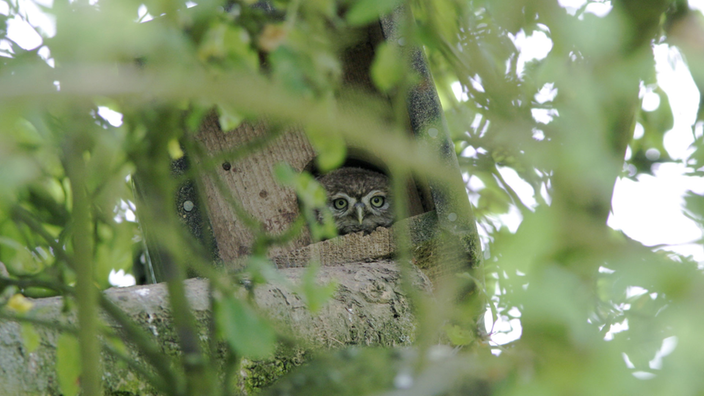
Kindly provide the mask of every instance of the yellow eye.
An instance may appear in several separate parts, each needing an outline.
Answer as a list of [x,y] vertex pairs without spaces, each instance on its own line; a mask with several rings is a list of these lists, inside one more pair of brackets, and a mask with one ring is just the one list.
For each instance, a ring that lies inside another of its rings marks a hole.
[[373,207],[377,207],[378,208],[382,206],[383,206],[385,199],[384,201],[384,197],[380,196],[375,196],[371,198],[370,202]]
[[333,201],[333,205],[335,209],[340,210],[342,210],[346,208],[348,204],[347,200],[343,198],[338,198]]

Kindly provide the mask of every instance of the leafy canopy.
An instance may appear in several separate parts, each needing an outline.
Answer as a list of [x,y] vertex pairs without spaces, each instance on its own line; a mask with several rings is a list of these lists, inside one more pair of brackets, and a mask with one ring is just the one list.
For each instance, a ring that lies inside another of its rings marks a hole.
[[[662,140],[673,124],[672,108],[655,77],[653,45],[668,45],[684,55],[697,86],[703,83],[700,37],[702,16],[682,1],[649,0],[588,1],[577,8],[563,8],[556,1],[480,0],[378,1],[274,1],[275,12],[248,1],[55,1],[52,5],[0,0],[0,260],[9,272],[0,283],[4,318],[24,312],[25,301],[15,296],[76,295],[80,310],[96,311],[95,304],[80,305],[94,283],[106,289],[110,270],[130,270],[143,237],[134,217],[133,175],[141,176],[167,208],[178,181],[170,173],[171,162],[183,154],[197,155],[191,137],[205,114],[215,107],[223,130],[231,130],[242,122],[266,117],[284,125],[302,125],[319,154],[319,167],[335,168],[345,156],[345,144],[378,146],[393,171],[411,172],[419,177],[442,177],[435,158],[401,136],[406,92],[419,80],[408,68],[406,48],[421,46],[427,56],[483,237],[485,251],[484,276],[492,320],[498,320],[488,343],[472,342],[473,329],[452,322],[442,327],[449,341],[500,356],[487,358],[495,371],[489,375],[497,394],[694,394],[701,392],[704,348],[698,337],[704,321],[701,308],[702,272],[693,259],[646,247],[606,227],[615,180],[651,172],[658,163],[680,161],[697,177],[704,163],[701,127],[687,159],[670,159]],[[393,104],[392,115],[379,110],[379,98],[359,92],[343,97],[341,50],[360,40],[359,29],[403,4],[412,12],[400,26],[405,43],[383,43],[371,66],[371,81]],[[272,350],[276,332],[244,299],[236,298],[232,285],[216,282],[214,319],[233,356],[264,356]],[[86,346],[100,328],[79,322],[88,332],[62,336],[56,360],[63,394],[76,394],[78,373],[86,390],[101,377]],[[164,222],[161,231],[177,259],[217,279],[198,249],[182,254],[182,235]],[[269,245],[284,242],[260,233],[258,252],[247,272],[256,283],[277,276],[264,256]],[[279,179],[295,187],[314,207],[323,201],[309,176],[293,175],[281,167]],[[551,46],[545,57],[527,60],[518,44],[526,37],[545,37]],[[704,220],[704,197],[691,191],[685,199],[685,212],[700,225]],[[316,288],[311,275],[301,290],[313,308],[333,292],[328,287]],[[33,29],[42,40],[29,46],[12,33],[20,25]],[[658,95],[660,106],[642,111],[640,91]],[[437,316],[419,308],[420,327],[432,329]],[[189,376],[191,388],[212,391],[216,386]],[[164,381],[162,391],[177,395],[182,383]],[[436,340],[437,332],[420,332],[420,346]],[[37,344],[31,327],[22,327],[27,345]],[[517,229],[506,227],[506,214],[522,219]],[[457,366],[461,378],[474,375],[464,364]],[[453,308],[468,318],[476,313],[461,305]],[[610,7],[610,12],[595,16],[590,7]],[[49,15],[56,24],[40,22],[34,15]],[[505,341],[516,334],[505,326],[521,329],[520,339]],[[342,104],[355,109],[354,115],[338,110]],[[89,281],[79,278],[88,269]],[[169,372],[156,370],[167,380]]]

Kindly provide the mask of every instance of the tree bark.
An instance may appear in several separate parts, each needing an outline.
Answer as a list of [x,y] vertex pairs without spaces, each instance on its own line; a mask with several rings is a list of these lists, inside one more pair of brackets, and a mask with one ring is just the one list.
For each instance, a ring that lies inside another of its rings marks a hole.
[[[394,346],[411,344],[415,327],[410,304],[402,287],[399,264],[389,260],[382,261],[321,267],[318,279],[323,283],[334,279],[339,285],[336,295],[316,314],[311,314],[300,297],[282,285],[272,284],[256,287],[254,294],[256,304],[273,323],[281,335],[296,338],[308,350],[352,345],[375,346]],[[21,324],[16,321],[1,321],[0,326],[0,395],[59,395],[55,364],[56,342],[61,332],[55,327],[34,325],[41,338],[40,346],[30,353],[22,339]],[[151,335],[162,349],[166,359],[177,357],[179,353],[177,336],[173,329],[165,284],[108,289],[104,294]],[[106,394],[135,395],[157,395],[157,391],[146,381],[143,375],[104,349],[101,357],[105,366],[103,381]],[[208,343],[207,321],[209,316],[208,281],[200,279],[191,279],[184,283],[189,304],[198,322],[200,342]],[[65,327],[74,328],[76,321],[75,311],[69,314],[61,313],[66,302],[60,297],[33,300],[35,306],[26,316],[35,320],[58,324]],[[261,377],[266,376],[270,381],[274,376],[261,374],[261,368],[276,366],[272,362],[294,359],[301,351],[291,351],[281,347],[275,355],[263,362],[250,362],[241,366],[245,373],[239,385],[244,391],[262,383]],[[426,276],[412,265],[412,283],[415,287],[429,292],[432,286]],[[279,271],[292,283],[297,283],[306,268],[286,268]],[[154,372],[129,344],[126,354],[150,374]],[[102,319],[118,333],[120,329],[108,320]],[[246,381],[256,381],[255,386]]]

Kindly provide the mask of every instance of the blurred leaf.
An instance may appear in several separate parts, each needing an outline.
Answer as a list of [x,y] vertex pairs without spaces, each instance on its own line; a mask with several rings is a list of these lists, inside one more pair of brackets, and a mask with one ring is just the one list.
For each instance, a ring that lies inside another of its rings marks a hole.
[[[123,341],[118,337],[104,337],[105,343],[111,347],[116,351],[124,355],[129,355],[129,350]],[[120,369],[128,369],[127,363],[119,359],[115,361],[115,365]]]
[[17,192],[25,187],[40,174],[40,169],[30,155],[25,155],[19,148],[15,147],[13,142],[8,141],[0,133],[0,183],[3,187],[0,191],[0,204],[15,201]]
[[371,22],[388,13],[401,4],[401,0],[356,0],[346,15],[346,20],[352,25],[364,25]]
[[374,83],[382,92],[387,92],[399,84],[404,74],[404,61],[400,49],[393,43],[383,42],[377,46],[377,50],[371,70],[371,76]]
[[316,160],[316,164],[321,172],[326,172],[337,168],[344,162],[347,152],[345,141],[343,137],[336,131],[332,130],[324,132],[317,131],[311,128],[307,128],[306,133],[317,154]]
[[285,282],[285,278],[278,272],[276,266],[272,261],[265,257],[257,255],[250,255],[247,260],[247,273],[250,277],[250,281],[255,285],[260,284],[277,282],[278,283]]
[[21,332],[24,346],[28,353],[32,353],[37,349],[40,344],[40,338],[39,334],[35,330],[34,326],[28,323],[24,323],[21,328]]
[[172,160],[175,160],[183,157],[184,155],[183,151],[182,150],[180,144],[177,139],[172,139],[168,141],[167,149]]
[[217,107],[219,115],[219,123],[222,131],[227,133],[235,129],[243,122],[244,118],[234,110],[228,106],[224,105],[218,105]]
[[216,22],[206,33],[198,49],[198,55],[202,60],[217,59],[223,61],[236,67],[242,67],[251,70],[256,70],[259,64],[259,60],[256,52],[251,46],[251,39],[247,31],[242,27],[220,22]]
[[28,275],[35,274],[42,270],[43,266],[41,264],[27,249],[27,248],[17,241],[4,237],[0,237],[0,259],[6,266],[11,275]]
[[3,38],[7,35],[7,22],[8,16],[6,15],[0,14],[0,37],[4,37]]
[[60,390],[64,396],[73,396],[78,395],[80,388],[80,376],[81,372],[80,349],[77,338],[67,333],[62,333],[59,337],[56,344],[56,371]]
[[34,304],[24,296],[21,294],[14,294],[8,301],[6,305],[7,308],[20,314],[24,314],[31,310]]
[[40,287],[28,287],[23,289],[23,294],[31,298],[44,298],[56,296],[61,294],[59,292],[53,289]]
[[683,197],[685,202],[684,209],[687,216],[701,225],[704,225],[704,196],[696,193],[692,191],[687,191]]
[[314,261],[309,264],[301,278],[301,281],[297,288],[298,294],[302,296],[306,303],[309,310],[313,313],[317,313],[322,307],[335,293],[338,286],[336,282],[332,281],[319,286],[316,280],[320,268],[320,264]]
[[[210,108],[194,104],[188,113],[186,119],[186,124],[188,128],[189,132],[195,132],[199,131],[200,126],[203,119],[210,110]],[[229,129],[222,129],[222,122],[221,125],[221,129],[225,132],[229,131]]]
[[392,348],[372,348],[352,347],[350,348],[322,351],[311,361],[297,368],[290,374],[275,383],[264,395],[270,396],[284,394],[314,396],[348,396],[379,395],[387,393],[394,388],[394,379],[405,376],[406,372],[402,370],[410,366],[413,361],[403,350]]
[[258,40],[259,45],[264,51],[269,52],[273,51],[280,46],[286,38],[288,34],[286,27],[282,24],[266,24]]
[[446,325],[444,328],[445,333],[449,339],[452,344],[457,345],[469,345],[476,340],[473,331],[474,330],[470,330],[461,328],[457,325]]
[[15,126],[12,130],[14,136],[14,140],[17,144],[25,146],[36,146],[42,144],[44,140],[37,130],[34,125],[27,120],[22,118],[19,118]]
[[219,334],[239,355],[249,358],[255,359],[268,357],[275,349],[275,334],[271,326],[246,304],[231,295],[215,301],[214,309],[215,318]]
[[674,122],[673,112],[667,95],[661,87],[657,86],[653,91],[660,99],[659,105],[654,111],[641,111],[640,116],[643,122],[643,126],[646,128],[646,132],[663,134],[673,128]]
[[301,4],[307,9],[311,9],[320,14],[324,15],[329,18],[336,17],[337,6],[342,3],[337,2],[334,0],[311,0]]
[[308,76],[316,71],[310,59],[303,54],[296,52],[292,49],[286,46],[279,46],[276,50],[270,53],[269,57],[273,70],[273,74],[278,81],[282,82],[285,87],[292,92],[306,96],[314,96],[314,86],[311,84],[313,80]]
[[694,151],[691,155],[689,159],[689,163],[694,170],[694,172],[690,171],[690,174],[697,172],[700,172],[700,168],[704,167],[704,138],[697,138],[693,144]]
[[[550,265],[543,269],[531,272],[533,276],[522,300],[524,306],[522,319],[524,331],[535,331],[554,339],[554,347],[574,343],[578,345],[586,345],[590,344],[593,331],[584,320],[588,289],[572,272],[560,267]],[[535,337],[533,342],[542,342],[540,337]]]
[[114,348],[116,350],[126,355],[129,351],[127,347],[123,341],[118,337],[106,337],[106,342],[110,344],[110,346]]
[[108,280],[109,275],[112,270],[129,269],[132,264],[132,253],[129,247],[132,244],[116,243],[114,240],[114,244],[106,243],[99,244],[96,249],[95,268],[95,274],[96,282],[101,285],[101,289],[110,287]]
[[332,215],[327,207],[327,194],[324,188],[307,172],[296,173],[292,168],[286,164],[279,164],[274,168],[274,173],[278,181],[283,184],[294,188],[301,204],[303,214],[310,229],[313,240],[317,241],[325,239],[329,239],[337,236],[337,230]]
[[274,168],[274,174],[278,181],[287,186],[293,187],[296,183],[297,179],[297,173],[288,164],[284,163],[278,163]]

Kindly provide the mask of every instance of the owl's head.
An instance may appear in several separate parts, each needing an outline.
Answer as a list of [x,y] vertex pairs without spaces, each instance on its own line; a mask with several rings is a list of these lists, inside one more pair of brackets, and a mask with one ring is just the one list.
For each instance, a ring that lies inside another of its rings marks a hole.
[[366,169],[350,167],[344,167],[319,177],[318,180],[327,191],[328,201],[328,206],[333,215],[338,231],[340,235],[362,231],[369,233],[378,227],[388,227],[394,222],[394,215],[388,177],[383,174]]

